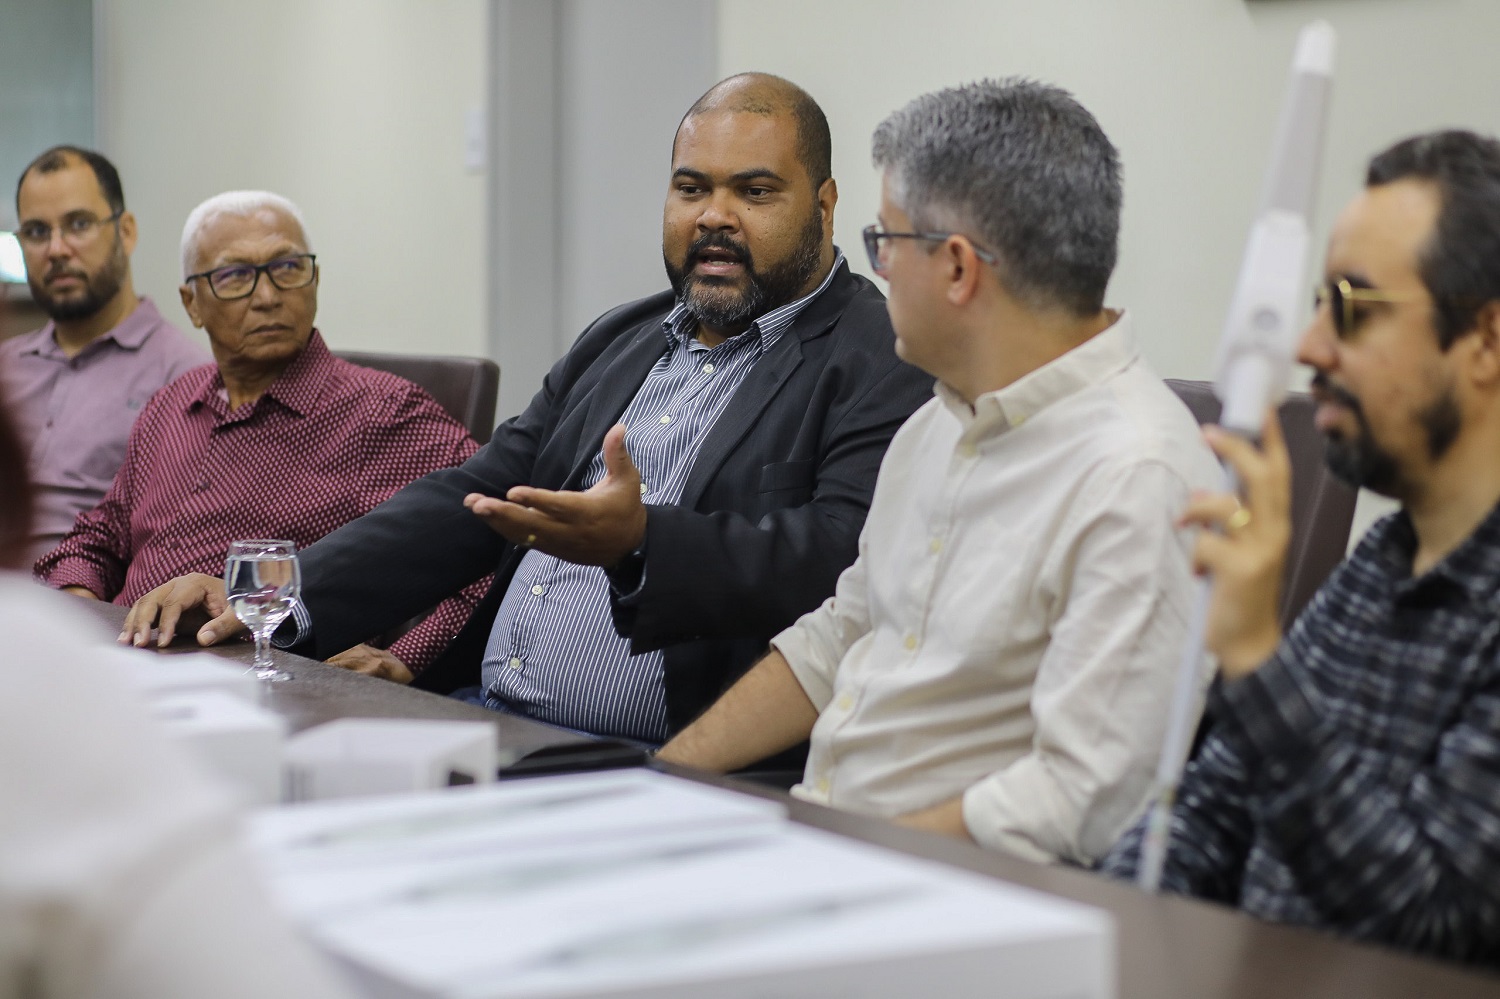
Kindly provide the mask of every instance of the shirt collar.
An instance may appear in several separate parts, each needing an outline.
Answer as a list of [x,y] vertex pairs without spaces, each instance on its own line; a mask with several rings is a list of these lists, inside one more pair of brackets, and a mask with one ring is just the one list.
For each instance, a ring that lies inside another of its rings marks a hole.
[[[314,329],[305,347],[266,391],[261,398],[271,398],[292,412],[304,416],[315,411],[325,383],[335,368],[335,358],[328,349],[318,330]],[[187,408],[208,404],[225,388],[222,375],[216,367],[199,392],[190,399]]]
[[1417,537],[1409,515],[1404,509],[1377,524],[1370,532],[1373,555],[1393,582],[1398,596],[1404,596],[1427,587],[1445,582],[1458,587],[1478,602],[1489,603],[1500,588],[1500,503],[1480,521],[1472,533],[1428,572],[1419,577],[1411,576],[1412,562],[1417,546]]
[[[112,341],[121,348],[128,350],[138,350],[157,328],[165,322],[159,311],[149,297],[141,296],[135,309],[118,324],[85,347],[84,350],[94,349],[96,344],[106,341]],[[21,353],[44,356],[62,355],[55,338],[56,323],[50,320],[40,329],[28,335]]]
[[[771,310],[755,320],[745,332],[729,339],[736,342],[750,333],[749,340],[759,340],[763,350],[773,346],[801,313],[827,289],[845,260],[844,253],[835,245],[835,259],[828,273],[818,287],[804,297]],[[697,321],[688,311],[684,302],[679,298],[671,311],[664,319],[662,325],[671,344],[692,344]]]
[[949,387],[939,381],[935,393],[966,428],[971,425],[976,432],[1001,432],[1018,427],[1050,405],[1104,381],[1138,359],[1140,353],[1131,330],[1129,314],[1122,311],[1110,326],[1083,343],[1003,388],[981,395],[971,406]]

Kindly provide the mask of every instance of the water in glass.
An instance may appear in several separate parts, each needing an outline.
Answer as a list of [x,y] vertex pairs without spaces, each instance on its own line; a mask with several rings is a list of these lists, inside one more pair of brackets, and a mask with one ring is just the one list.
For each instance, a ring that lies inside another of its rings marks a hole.
[[300,596],[300,571],[294,542],[282,540],[246,540],[232,542],[226,560],[225,575],[226,595],[236,616],[254,635],[256,648],[253,669],[257,677],[273,682],[291,679],[291,675],[274,667],[270,653],[270,636],[292,611]]

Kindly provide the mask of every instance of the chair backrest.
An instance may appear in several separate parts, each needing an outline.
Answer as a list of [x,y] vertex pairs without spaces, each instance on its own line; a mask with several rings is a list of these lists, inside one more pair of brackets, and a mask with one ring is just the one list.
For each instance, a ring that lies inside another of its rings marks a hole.
[[[1292,534],[1284,576],[1281,612],[1283,627],[1290,624],[1345,554],[1358,493],[1334,477],[1324,464],[1324,440],[1313,424],[1315,404],[1307,393],[1289,393],[1278,411],[1292,466]],[[1200,424],[1216,421],[1222,408],[1210,382],[1168,379],[1167,384],[1186,404]]]
[[448,413],[461,422],[482,446],[488,442],[493,432],[500,372],[497,363],[485,358],[413,355],[365,352],[337,351],[336,355],[350,363],[394,374],[415,383],[428,392]]

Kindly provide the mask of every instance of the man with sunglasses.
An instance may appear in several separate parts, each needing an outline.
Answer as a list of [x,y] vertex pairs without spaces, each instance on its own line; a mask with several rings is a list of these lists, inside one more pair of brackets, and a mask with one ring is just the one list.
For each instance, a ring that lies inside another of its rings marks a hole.
[[51,319],[39,330],[0,342],[0,397],[12,412],[28,454],[36,502],[27,557],[28,566],[57,544],[79,515],[101,501],[122,460],[130,427],[150,396],[180,374],[208,360],[204,350],[163,318],[150,298],[136,296],[129,261],[137,240],[137,220],[126,208],[120,178],[112,163],[96,152],[63,145],[43,152],[24,169],[16,190],[17,231],[32,299]]
[[663,760],[726,771],[811,735],[807,768],[795,794],[835,806],[885,816],[1035,860],[1089,862],[1101,855],[1142,810],[1157,757],[1193,594],[1187,542],[1173,521],[1192,491],[1223,484],[1191,414],[1142,360],[1126,315],[1103,304],[1115,260],[1121,193],[1117,153],[1090,113],[1062,90],[1026,81],[990,81],[922,96],[883,122],[874,135],[874,161],[884,172],[880,224],[864,233],[872,265],[887,281],[898,354],[938,378],[937,395],[898,432],[883,462],[857,562],[840,577],[835,597],[772,639],[773,652],[659,755]]
[[[1211,439],[1245,485],[1245,497],[1206,496],[1188,506],[1187,521],[1223,531],[1201,534],[1194,560],[1214,580],[1208,637],[1225,681],[1215,693],[1215,725],[1182,779],[1173,813],[1163,888],[1222,901],[1266,919],[1323,927],[1373,942],[1492,965],[1500,958],[1500,487],[1500,142],[1457,130],[1405,139],[1372,159],[1363,190],[1345,210],[1331,233],[1318,308],[1300,343],[1299,359],[1315,370],[1316,425],[1327,438],[1327,463],[1340,478],[1398,500],[1402,509],[1374,525],[1283,637],[1274,615],[1289,530],[1289,464],[1274,418],[1267,421],[1262,446],[1223,434]],[[1131,876],[1139,861],[1142,829],[1123,837],[1103,866],[1113,874]]]
[[[459,464],[478,449],[463,427],[420,388],[396,376],[359,367],[332,356],[315,326],[319,272],[298,208],[286,199],[266,192],[230,192],[208,199],[191,213],[183,231],[181,300],[192,322],[207,333],[215,363],[191,370],[159,392],[146,406],[130,435],[124,462],[102,502],[80,516],[72,531],[35,568],[50,586],[127,605],[175,576],[194,572],[220,575],[229,541],[249,537],[289,538],[302,547],[367,512],[409,482],[435,469]],[[418,670],[442,648],[473,607],[474,594],[459,594],[394,643],[385,655]],[[372,649],[331,649],[353,668],[374,659]]]

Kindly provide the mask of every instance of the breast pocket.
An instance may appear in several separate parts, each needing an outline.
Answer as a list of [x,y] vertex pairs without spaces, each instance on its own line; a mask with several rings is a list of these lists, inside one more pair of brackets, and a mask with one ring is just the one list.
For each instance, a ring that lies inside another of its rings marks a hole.
[[759,491],[766,500],[779,507],[799,505],[811,501],[815,482],[814,462],[809,460],[772,463],[762,467]]

